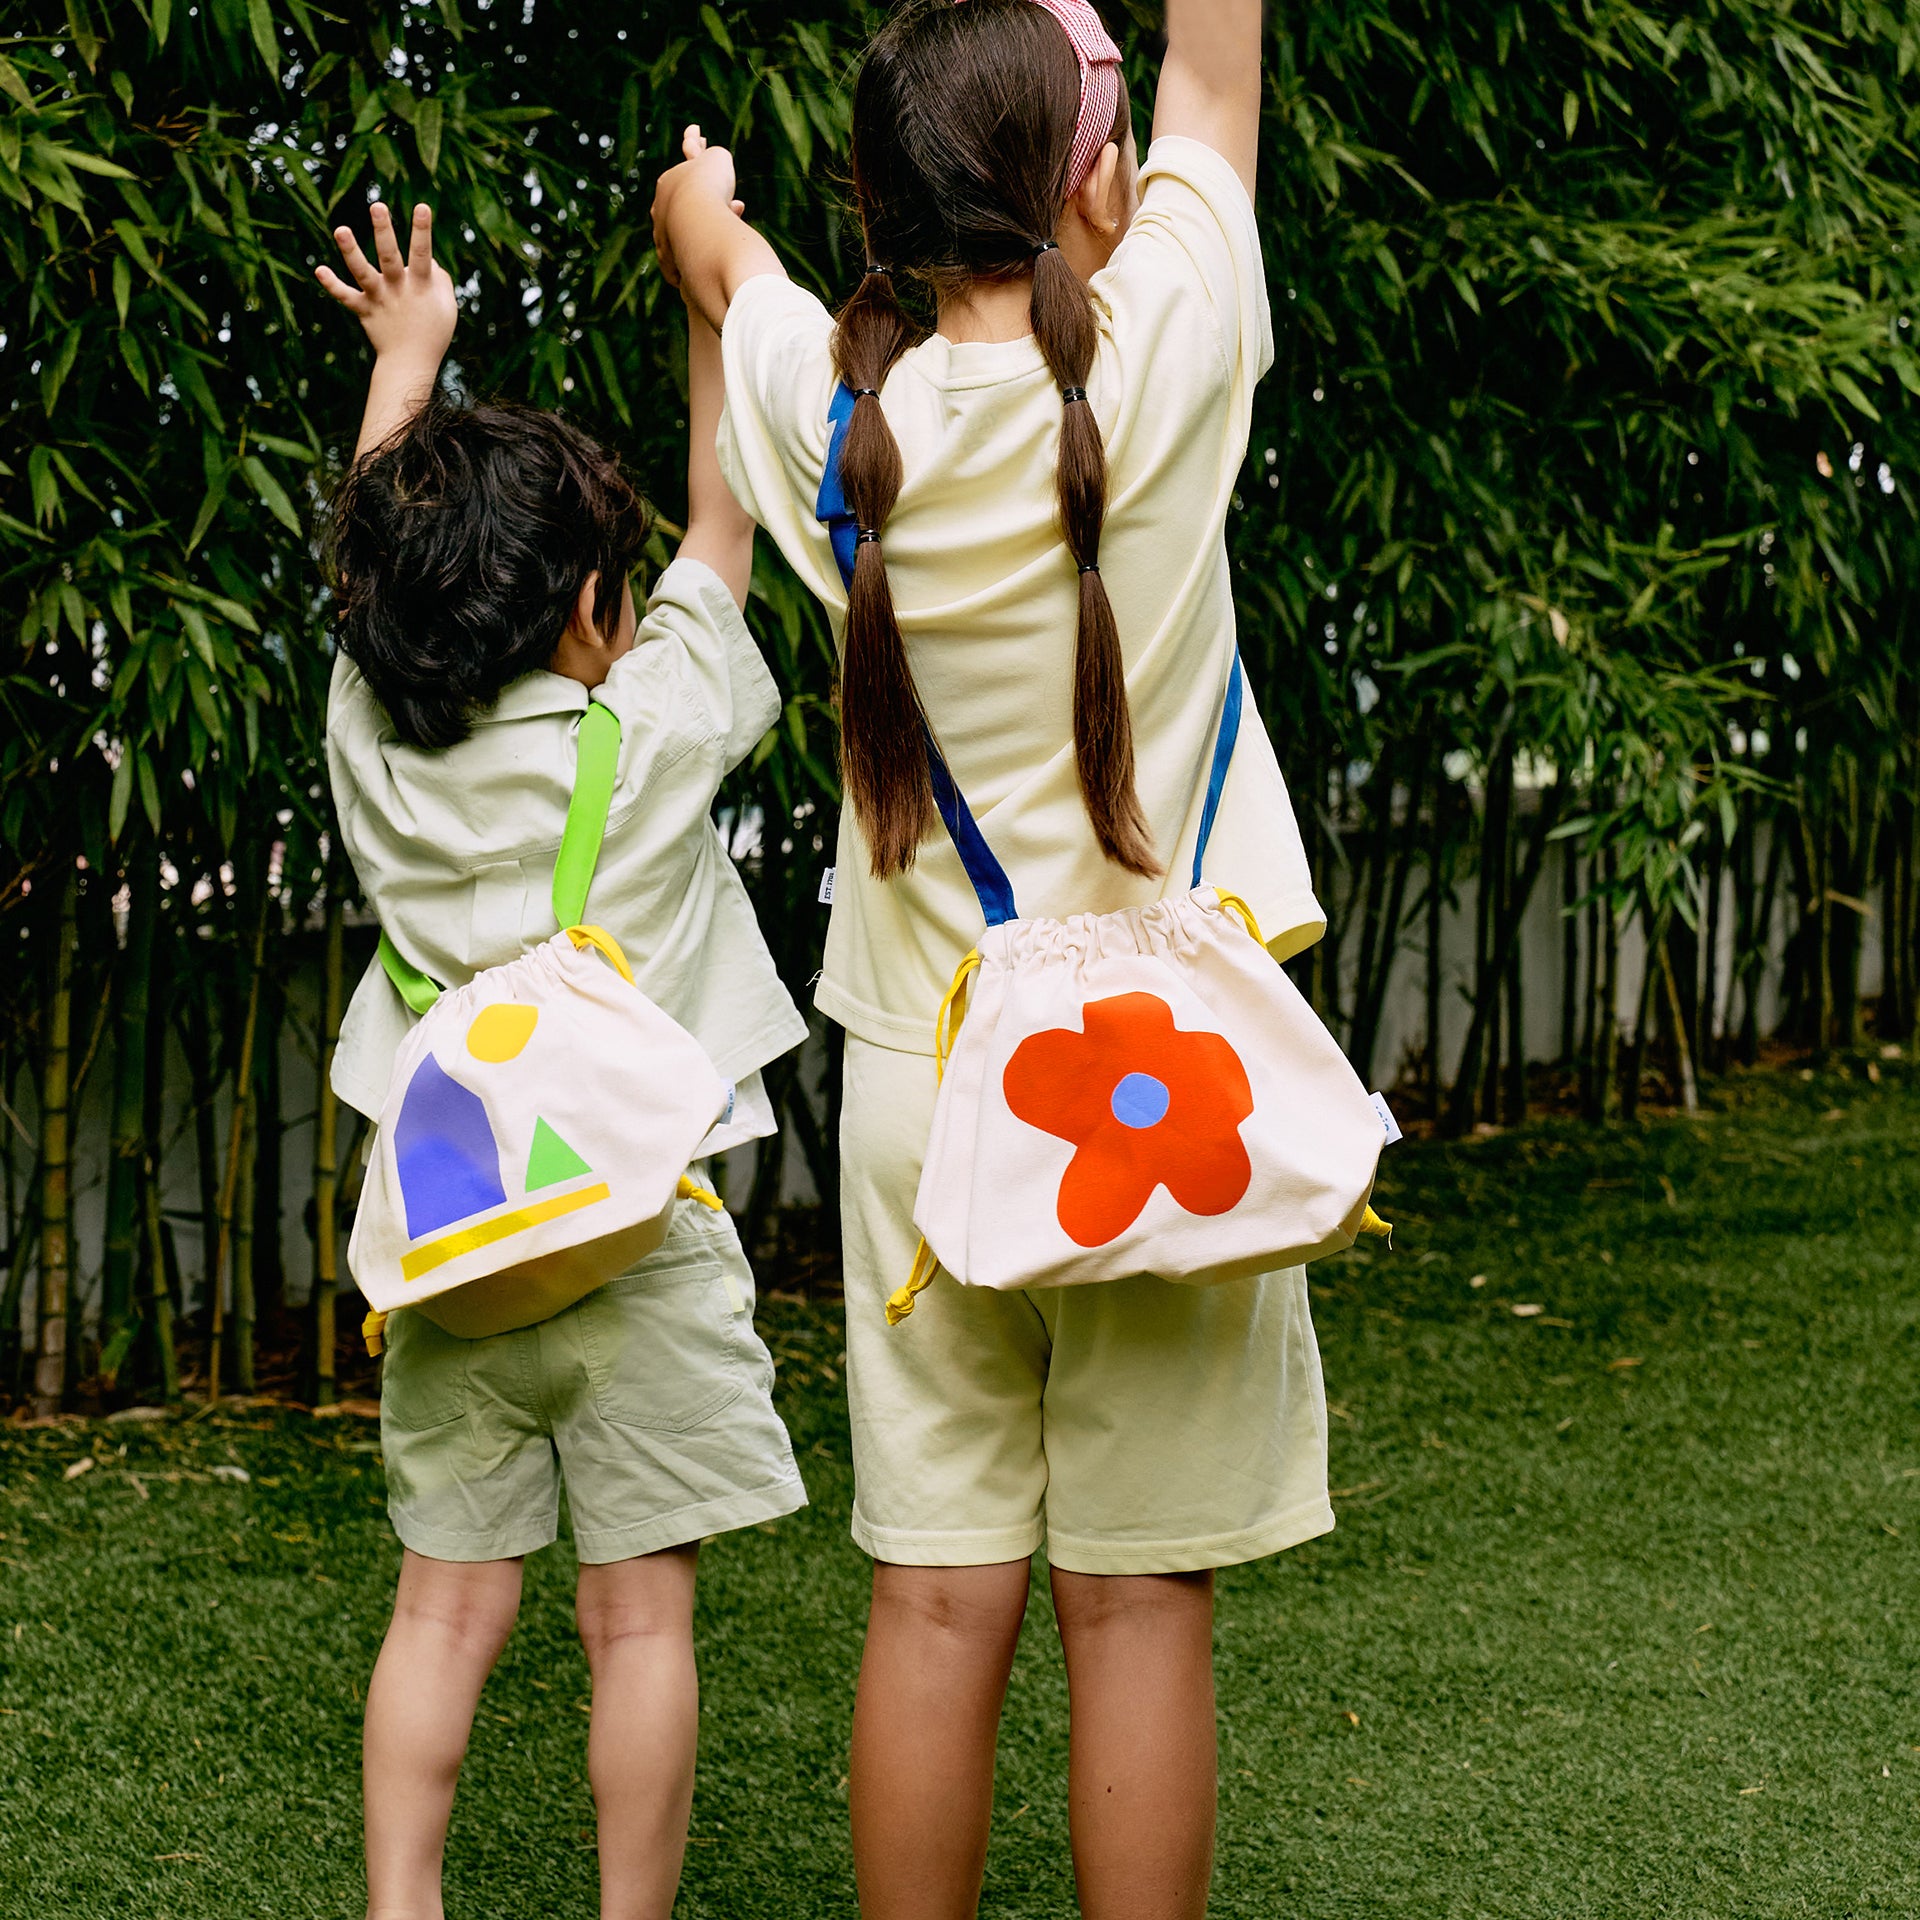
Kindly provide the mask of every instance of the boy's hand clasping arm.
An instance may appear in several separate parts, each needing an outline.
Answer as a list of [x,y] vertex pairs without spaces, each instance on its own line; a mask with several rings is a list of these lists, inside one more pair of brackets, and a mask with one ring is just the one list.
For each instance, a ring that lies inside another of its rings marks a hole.
[[458,315],[451,275],[432,258],[432,210],[424,205],[415,206],[407,256],[403,262],[389,209],[377,202],[372,210],[377,265],[368,261],[348,227],[337,228],[333,236],[355,284],[350,286],[325,265],[315,270],[323,289],[360,320],[375,354],[366,407],[355,451],[356,461],[404,427],[431,397]]

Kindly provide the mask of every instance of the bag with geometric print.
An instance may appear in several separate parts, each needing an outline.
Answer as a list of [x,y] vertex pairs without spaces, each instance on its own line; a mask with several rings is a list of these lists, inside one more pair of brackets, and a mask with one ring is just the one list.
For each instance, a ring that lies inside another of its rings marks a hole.
[[580,723],[578,771],[552,887],[558,935],[446,993],[381,938],[382,965],[419,1019],[399,1053],[382,1112],[348,1256],[354,1280],[373,1308],[365,1327],[370,1352],[378,1353],[387,1312],[413,1307],[457,1337],[476,1338],[543,1321],[633,1266],[661,1244],[677,1197],[721,1206],[686,1175],[700,1143],[728,1108],[732,1094],[698,1041],[638,989],[620,946],[601,928],[580,924],[611,801],[620,735],[618,716],[594,701]]
[[[1226,681],[1188,890],[1135,909],[1057,919],[1019,918],[1012,888],[930,735],[926,747],[935,800],[981,905],[988,931],[962,963],[936,1020],[937,1100],[913,1216],[923,1237],[909,1277],[886,1303],[896,1325],[941,1268],[960,1284],[1000,1289],[1051,1287],[1143,1275],[1203,1285],[1301,1264],[1388,1229],[1368,1205],[1385,1132],[1381,1116],[1336,1042],[1267,949],[1250,910],[1236,895],[1203,884],[1202,867],[1240,725],[1245,678],[1236,652]],[[843,385],[833,399],[829,456],[817,507],[844,577],[850,579],[856,534],[837,471],[852,398]]]

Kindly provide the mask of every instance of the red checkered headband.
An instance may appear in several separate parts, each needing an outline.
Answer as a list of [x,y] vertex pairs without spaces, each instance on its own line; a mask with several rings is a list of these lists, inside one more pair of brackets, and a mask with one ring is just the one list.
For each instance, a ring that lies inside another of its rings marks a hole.
[[1080,72],[1081,101],[1071,153],[1068,194],[1077,193],[1088,177],[1102,148],[1110,142],[1120,102],[1120,52],[1088,0],[1031,0],[1057,20],[1074,51]]

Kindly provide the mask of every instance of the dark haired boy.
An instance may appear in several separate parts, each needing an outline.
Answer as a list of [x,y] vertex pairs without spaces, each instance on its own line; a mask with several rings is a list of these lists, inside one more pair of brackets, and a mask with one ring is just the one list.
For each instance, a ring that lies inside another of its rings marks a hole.
[[[618,775],[591,898],[592,916],[622,943],[643,990],[702,1042],[736,1095],[706,1151],[774,1131],[758,1069],[805,1037],[710,813],[717,786],[779,716],[777,692],[742,620],[754,527],[729,496],[713,452],[723,381],[717,337],[691,319],[689,513],[687,535],[638,616],[627,577],[648,531],[648,513],[611,456],[558,415],[510,405],[452,406],[434,395],[456,316],[452,281],[432,259],[430,213],[419,206],[404,262],[385,207],[373,208],[377,262],[337,231],[352,287],[323,267],[318,278],[362,322],[376,355],[355,464],[337,498],[332,535],[340,633],[328,714],[329,767],[344,841],[380,923],[407,961],[449,986],[552,935],[550,884],[573,782],[579,717],[598,699],[623,721]],[[406,1311],[389,1323],[381,1421],[391,1517],[405,1549],[394,1613],[368,1690],[364,1768],[369,1920],[440,1920],[444,1834],[479,1692],[516,1619],[524,1556],[554,1541],[563,1479],[580,1563],[577,1620],[594,1681],[588,1770],[598,1812],[603,1916],[667,1920],[678,1881],[692,1791],[697,1711],[691,1616],[698,1540],[795,1511],[806,1498],[770,1394],[773,1364],[752,1323],[753,1280],[729,1218],[682,1202],[664,1245],[640,1265],[539,1326],[467,1342]],[[332,1074],[342,1098],[376,1116],[411,1016],[376,961],[353,996]]]

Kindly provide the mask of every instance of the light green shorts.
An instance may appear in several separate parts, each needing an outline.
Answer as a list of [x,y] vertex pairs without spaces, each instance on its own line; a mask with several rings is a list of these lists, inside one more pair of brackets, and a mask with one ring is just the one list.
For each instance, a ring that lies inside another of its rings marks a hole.
[[432,1559],[473,1562],[522,1556],[557,1539],[560,1486],[565,1482],[578,1558],[594,1564],[648,1554],[793,1512],[807,1501],[787,1433],[771,1402],[772,1360],[752,1324],[753,1278],[730,1217],[682,1202],[663,1245],[635,1269],[539,1325],[470,1342],[447,1334],[416,1312],[398,1311],[389,1322],[382,1382],[382,1440],[392,1521],[404,1545]]
[[1327,1490],[1327,1416],[1304,1270],[1296,1267],[1211,1287],[1175,1286],[1152,1276],[1023,1293],[960,1286],[942,1271],[901,1325],[888,1327],[883,1303],[908,1274],[918,1240],[911,1216],[937,1089],[934,1059],[847,1038],[845,1058],[841,1169],[849,1394],[855,1474],[854,1539],[872,1557],[896,1564],[954,1566],[1019,1560],[1045,1545],[1055,1567],[1090,1574],[1153,1574],[1226,1566],[1287,1549],[1334,1526]]

